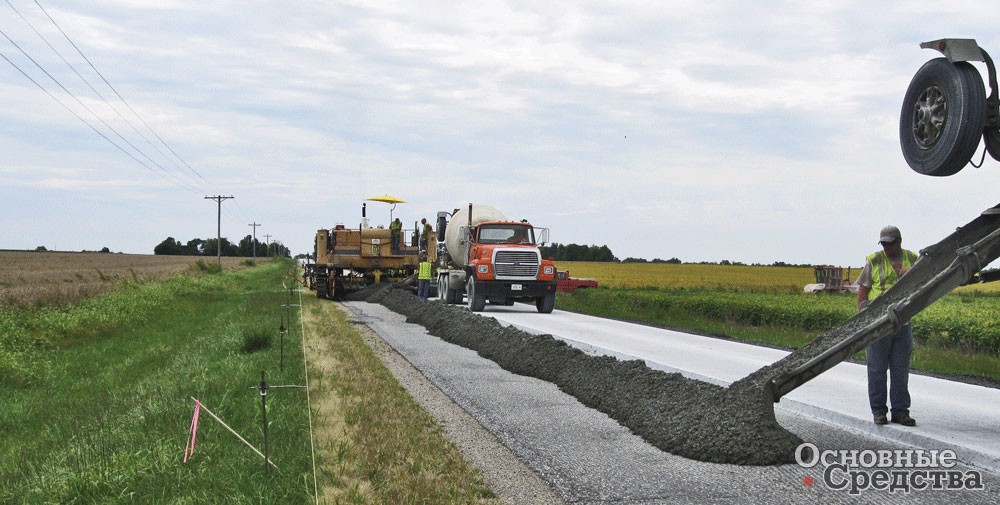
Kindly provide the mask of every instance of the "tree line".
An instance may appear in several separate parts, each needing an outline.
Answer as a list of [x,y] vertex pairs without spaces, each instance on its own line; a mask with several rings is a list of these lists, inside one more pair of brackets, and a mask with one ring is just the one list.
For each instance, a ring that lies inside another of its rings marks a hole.
[[556,261],[581,261],[604,262],[618,262],[618,259],[606,245],[599,246],[593,245],[563,244],[553,243],[552,245],[540,247],[540,251],[543,257],[552,259]]
[[[221,255],[229,257],[273,257],[277,256],[290,257],[290,250],[279,242],[273,242],[269,244],[262,243],[248,234],[237,244],[233,244],[226,237],[221,238]],[[195,238],[184,243],[172,237],[168,237],[154,248],[154,255],[161,255],[215,256],[219,253],[217,247],[220,241],[214,238],[208,239]]]
[[[607,245],[598,246],[594,245],[564,244],[553,243],[552,245],[540,247],[542,256],[557,261],[578,261],[601,262],[672,264],[686,263],[674,256],[668,259],[655,258],[651,260],[643,258],[630,257],[620,260],[615,256]],[[717,262],[710,262],[704,261],[690,263],[699,264],[729,266],[748,266],[744,262],[725,260]],[[781,261],[776,261],[769,265],[753,263],[749,266],[807,267],[812,267],[812,264],[794,264]]]

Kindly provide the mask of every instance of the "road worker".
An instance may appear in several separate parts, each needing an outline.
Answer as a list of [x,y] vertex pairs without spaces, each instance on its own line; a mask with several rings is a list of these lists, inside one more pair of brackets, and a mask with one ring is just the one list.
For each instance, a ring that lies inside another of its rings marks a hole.
[[391,244],[391,248],[393,253],[399,253],[402,226],[401,222],[399,218],[395,218],[390,224]]
[[427,222],[427,218],[422,218],[421,221],[422,226],[419,241],[419,246],[421,250],[426,251],[428,250],[428,244],[431,243],[430,237],[433,233],[433,228],[431,224]]
[[[869,345],[867,351],[868,394],[875,425],[885,425],[890,421],[886,414],[891,414],[891,422],[914,427],[917,422],[909,415],[910,399],[908,388],[908,378],[913,346],[912,323],[908,321],[899,330]],[[892,287],[912,266],[917,260],[917,254],[901,248],[901,233],[896,226],[886,226],[881,230],[879,242],[883,249],[867,256],[865,266],[857,281],[859,286],[857,302],[858,310],[864,310],[870,302]],[[887,371],[891,383],[887,391]],[[892,409],[887,409],[887,395]]]
[[421,251],[419,259],[420,259],[418,270],[418,296],[423,299],[429,299],[430,283],[432,276],[432,267],[425,251]]

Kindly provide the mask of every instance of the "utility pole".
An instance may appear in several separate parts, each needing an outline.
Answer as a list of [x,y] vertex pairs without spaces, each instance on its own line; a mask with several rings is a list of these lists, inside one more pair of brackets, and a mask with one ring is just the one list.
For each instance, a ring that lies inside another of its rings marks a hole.
[[267,234],[263,235],[265,236],[267,245],[268,256],[271,257],[270,244],[269,238],[270,240],[271,235]]
[[234,196],[223,196],[206,196],[203,198],[207,199],[216,200],[218,208],[217,227],[217,261],[220,268],[221,268],[221,203],[225,200],[234,198]]
[[251,245],[253,252],[253,261],[254,267],[256,264],[256,236],[255,234],[257,226],[258,227],[262,225],[254,222],[248,225],[253,227],[253,240]]

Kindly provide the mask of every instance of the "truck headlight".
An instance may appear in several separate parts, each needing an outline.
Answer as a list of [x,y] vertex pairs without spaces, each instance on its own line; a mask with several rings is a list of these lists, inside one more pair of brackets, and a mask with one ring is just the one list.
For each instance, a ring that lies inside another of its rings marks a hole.
[[553,275],[555,270],[553,266],[545,266],[543,270],[544,274],[547,275]]
[[489,269],[489,265],[478,265],[477,268],[478,273],[484,274],[488,273]]

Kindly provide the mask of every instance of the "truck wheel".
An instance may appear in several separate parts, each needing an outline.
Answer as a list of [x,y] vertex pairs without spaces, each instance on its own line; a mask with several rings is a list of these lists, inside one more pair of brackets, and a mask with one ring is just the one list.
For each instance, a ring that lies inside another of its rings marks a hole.
[[470,275],[467,285],[466,291],[467,293],[469,311],[476,312],[480,312],[484,310],[486,302],[484,294],[480,293],[476,287],[476,283],[474,278]]
[[984,86],[978,70],[967,62],[951,63],[944,57],[933,59],[924,64],[913,77],[905,95],[900,115],[899,130],[900,144],[906,162],[915,172],[932,176],[950,176],[962,169],[974,155],[983,131],[986,115],[986,98]]
[[444,302],[447,303],[447,287],[445,282],[445,278],[439,275],[437,284],[438,288],[438,299]]
[[536,298],[536,306],[539,313],[543,313],[547,314],[552,312],[554,310],[555,302],[555,294],[551,294]]

